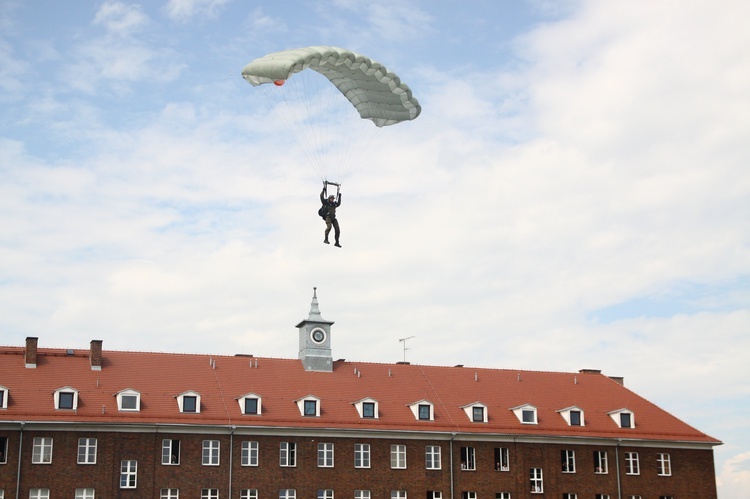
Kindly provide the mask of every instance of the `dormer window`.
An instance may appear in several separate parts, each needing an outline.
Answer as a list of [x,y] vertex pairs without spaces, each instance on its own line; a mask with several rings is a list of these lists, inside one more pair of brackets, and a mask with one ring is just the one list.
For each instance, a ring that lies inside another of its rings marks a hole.
[[54,395],[54,399],[55,409],[64,410],[77,410],[78,394],[78,390],[68,386],[55,390]]
[[201,396],[196,392],[192,391],[188,391],[176,396],[177,401],[179,410],[182,413],[200,413],[200,406]]
[[253,393],[249,393],[237,398],[239,403],[242,414],[249,415],[261,415],[261,397],[258,395]]
[[584,415],[583,410],[575,406],[574,406],[563,409],[556,411],[560,413],[569,426],[585,426]]
[[320,417],[320,399],[312,395],[308,395],[307,397],[304,397],[295,401],[297,404],[301,414],[304,417]]
[[421,400],[408,405],[414,415],[415,419],[422,421],[434,421],[434,405],[430,402],[426,400]]
[[621,428],[635,428],[635,421],[634,414],[629,410],[624,408],[608,413],[615,423]]
[[378,419],[379,416],[378,411],[378,402],[371,398],[366,398],[359,401],[353,403],[361,419]]
[[484,423],[488,422],[487,406],[479,402],[474,402],[474,403],[461,407],[463,409],[470,421],[478,423]]
[[[0,409],[7,409],[8,400],[9,392],[7,388],[3,386],[0,386]],[[0,451],[2,450],[1,448]]]
[[511,409],[522,424],[538,424],[537,415],[537,408],[529,404],[523,404],[525,405],[518,406]]
[[115,394],[117,401],[119,411],[129,411],[136,412],[140,411],[140,393],[132,389],[126,389]]

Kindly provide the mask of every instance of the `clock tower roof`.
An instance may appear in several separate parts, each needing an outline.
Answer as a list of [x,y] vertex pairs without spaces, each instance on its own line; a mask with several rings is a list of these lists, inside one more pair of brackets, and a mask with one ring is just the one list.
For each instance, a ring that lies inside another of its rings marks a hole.
[[313,296],[310,311],[307,319],[300,322],[296,327],[300,327],[306,323],[314,322],[315,323],[331,325],[335,323],[331,321],[326,321],[321,315],[317,298],[317,287],[313,287]]

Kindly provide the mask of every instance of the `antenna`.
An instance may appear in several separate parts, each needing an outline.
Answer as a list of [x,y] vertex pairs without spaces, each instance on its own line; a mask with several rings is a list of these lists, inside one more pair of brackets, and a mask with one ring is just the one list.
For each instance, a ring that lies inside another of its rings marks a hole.
[[415,336],[409,336],[411,337],[402,338],[398,341],[403,343],[403,361],[406,362],[406,351],[410,349],[407,346],[406,341],[410,339],[415,338]]

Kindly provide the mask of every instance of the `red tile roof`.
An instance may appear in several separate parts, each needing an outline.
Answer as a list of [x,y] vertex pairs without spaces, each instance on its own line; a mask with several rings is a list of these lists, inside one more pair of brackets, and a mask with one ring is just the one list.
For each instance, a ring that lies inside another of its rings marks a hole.
[[[305,372],[300,360],[234,356],[219,356],[113,351],[103,351],[102,371],[91,370],[87,349],[68,356],[65,350],[38,348],[37,369],[24,368],[24,348],[0,347],[0,385],[9,391],[8,408],[0,411],[0,421],[221,425],[297,428],[453,432],[504,435],[526,435],[673,441],[712,445],[721,443],[685,423],[599,372],[571,373],[335,361],[332,372]],[[78,410],[54,410],[53,391],[66,385],[79,390]],[[118,412],[115,394],[128,387],[141,393],[140,412]],[[179,414],[176,396],[190,390],[201,394],[200,414]],[[262,415],[243,415],[237,397],[253,392],[262,398]],[[302,417],[295,401],[309,395],[320,398],[321,417]],[[434,404],[434,421],[417,421],[407,405],[424,399]],[[353,404],[367,397],[379,402],[379,419],[361,419]],[[538,425],[521,424],[510,409],[527,403],[537,408]],[[583,409],[585,427],[569,426],[557,411],[574,406]],[[478,402],[487,406],[488,423],[472,423],[462,407]],[[636,428],[619,428],[607,413],[624,408],[633,412]]]

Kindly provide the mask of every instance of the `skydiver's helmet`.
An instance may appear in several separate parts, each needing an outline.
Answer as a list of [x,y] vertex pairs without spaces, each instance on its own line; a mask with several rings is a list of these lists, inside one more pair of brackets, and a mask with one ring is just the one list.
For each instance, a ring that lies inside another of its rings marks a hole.
[[328,198],[329,201],[332,202],[335,200],[335,196],[334,195],[330,195]]

